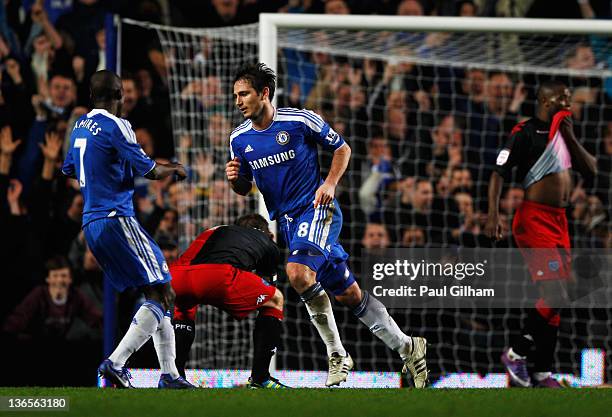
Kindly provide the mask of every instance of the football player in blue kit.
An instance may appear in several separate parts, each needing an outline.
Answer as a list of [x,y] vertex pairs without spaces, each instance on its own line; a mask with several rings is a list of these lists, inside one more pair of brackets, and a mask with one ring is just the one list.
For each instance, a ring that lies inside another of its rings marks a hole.
[[191,384],[179,375],[175,362],[175,338],[170,311],[173,311],[174,293],[170,284],[171,276],[159,246],[137,222],[133,206],[134,176],[139,175],[155,181],[176,174],[180,180],[187,176],[181,164],[167,164],[157,163],[148,157],[139,145],[129,122],[120,118],[122,101],[122,81],[113,71],[101,70],[92,75],[90,82],[91,99],[94,108],[76,121],[71,134],[70,146],[62,168],[63,173],[78,180],[84,201],[83,218],[83,230],[88,245],[104,272],[105,276],[119,292],[131,287],[141,288],[147,300],[137,311],[127,332],[113,353],[103,361],[98,370],[99,374],[119,388],[131,388],[130,375],[124,364],[130,356],[152,336],[162,371],[158,386],[162,388],[194,388]]
[[[274,108],[271,102],[275,94],[276,74],[263,63],[242,66],[234,76],[233,94],[235,103],[246,120],[230,134],[230,160],[226,166],[226,176],[235,192],[244,196],[251,190],[253,179],[262,194],[271,220],[277,220],[289,249],[286,271],[292,286],[297,292],[306,306],[312,322],[326,345],[329,362],[327,386],[338,385],[345,380],[353,366],[353,361],[342,345],[327,290],[342,304],[351,308],[356,317],[389,347],[399,353],[404,362],[403,373],[410,372],[416,387],[421,388],[427,384],[428,372],[425,359],[426,351],[426,339],[419,337],[410,337],[403,333],[382,303],[372,295],[360,289],[347,265],[348,255],[338,241],[342,223],[342,212],[334,196],[336,187],[347,167],[351,153],[349,145],[318,115],[312,111],[289,108]],[[322,178],[318,161],[318,145],[333,152],[333,157],[327,178]]]

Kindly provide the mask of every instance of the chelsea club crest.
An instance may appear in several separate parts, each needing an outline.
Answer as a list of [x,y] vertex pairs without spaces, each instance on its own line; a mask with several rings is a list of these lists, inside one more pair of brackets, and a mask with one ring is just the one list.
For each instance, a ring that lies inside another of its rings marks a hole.
[[276,138],[276,142],[280,145],[286,145],[288,142],[289,144],[290,137],[289,133],[285,131],[281,131],[277,133]]

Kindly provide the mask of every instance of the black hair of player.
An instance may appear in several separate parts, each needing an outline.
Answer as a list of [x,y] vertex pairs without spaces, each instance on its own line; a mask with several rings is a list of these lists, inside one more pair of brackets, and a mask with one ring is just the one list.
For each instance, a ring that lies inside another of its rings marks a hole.
[[49,272],[55,270],[63,269],[66,268],[71,269],[71,266],[67,259],[63,256],[59,255],[53,257],[49,259],[45,262],[45,267],[48,273]]
[[566,87],[565,83],[561,81],[553,79],[554,80],[549,80],[542,83],[538,87],[536,95],[538,102],[542,103],[545,98],[549,98],[553,94],[560,91],[563,91]]
[[239,226],[244,227],[253,228],[261,231],[265,233],[269,233],[269,225],[265,218],[259,214],[255,213],[250,213],[252,214],[247,214],[240,217],[236,220],[235,224]]
[[246,64],[240,67],[236,72],[234,77],[233,84],[240,80],[247,80],[255,90],[260,95],[266,86],[269,90],[269,98],[271,102],[275,94],[276,80],[276,76],[275,72],[263,63],[259,63],[255,64]]
[[97,103],[108,103],[121,100],[122,96],[121,85],[121,80],[118,75],[111,71],[107,70],[96,71],[91,77],[90,82],[91,101],[94,105]]

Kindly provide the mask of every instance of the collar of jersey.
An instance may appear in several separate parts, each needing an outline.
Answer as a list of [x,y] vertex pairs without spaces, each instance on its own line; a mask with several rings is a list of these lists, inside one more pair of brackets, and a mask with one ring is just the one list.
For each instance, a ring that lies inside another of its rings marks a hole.
[[255,128],[253,123],[251,121],[251,126],[254,131],[259,132],[264,132],[271,128],[276,120],[277,116],[277,110],[274,106],[274,113],[272,121],[269,126],[264,129],[260,130],[259,130]]
[[112,116],[106,109],[102,109],[97,108],[93,109],[88,113],[87,112],[87,117],[90,118],[98,114],[103,114],[107,116]]

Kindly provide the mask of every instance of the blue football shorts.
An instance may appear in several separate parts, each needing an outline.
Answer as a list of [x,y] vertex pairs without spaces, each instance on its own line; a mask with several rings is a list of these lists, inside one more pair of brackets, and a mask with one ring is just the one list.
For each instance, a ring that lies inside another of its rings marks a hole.
[[304,264],[317,273],[316,279],[327,290],[336,295],[340,295],[351,285],[355,282],[354,276],[346,264],[348,255],[342,246],[337,242],[342,226],[342,214],[338,202],[334,200],[334,202],[314,208],[311,204],[301,210],[280,216],[278,220],[279,230],[283,235],[289,250],[288,262]]
[[100,219],[90,222],[83,228],[85,237],[88,245],[103,271],[105,275],[116,289],[121,292],[128,288],[156,285],[169,282],[171,278],[168,267],[161,250],[157,244],[133,217],[114,217]]

